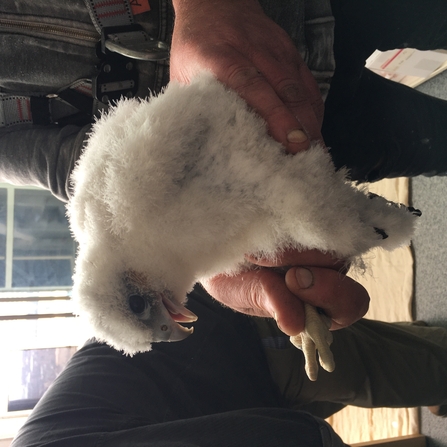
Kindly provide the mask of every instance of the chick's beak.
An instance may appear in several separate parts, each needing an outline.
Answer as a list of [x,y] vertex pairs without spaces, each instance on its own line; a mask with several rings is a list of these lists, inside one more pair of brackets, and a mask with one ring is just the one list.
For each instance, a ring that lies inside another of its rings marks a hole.
[[163,296],[162,301],[164,305],[174,321],[178,322],[191,323],[197,321],[198,317],[184,306],[182,304],[174,303],[172,300],[165,296]]
[[159,305],[153,307],[151,314],[150,325],[153,331],[153,341],[158,342],[163,341],[168,342],[179,341],[183,340],[193,333],[193,328],[187,328],[178,323],[190,323],[195,321],[199,318],[195,314],[182,305],[174,302],[166,296],[164,294]]

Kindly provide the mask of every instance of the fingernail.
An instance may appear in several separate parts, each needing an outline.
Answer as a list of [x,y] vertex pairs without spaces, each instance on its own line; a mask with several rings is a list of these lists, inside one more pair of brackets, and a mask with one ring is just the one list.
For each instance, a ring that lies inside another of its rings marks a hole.
[[293,143],[302,143],[308,140],[307,136],[302,130],[296,129],[291,131],[287,134],[287,138],[288,142]]
[[313,285],[313,276],[311,271],[305,268],[296,268],[295,273],[296,278],[299,286],[303,289],[307,289]]

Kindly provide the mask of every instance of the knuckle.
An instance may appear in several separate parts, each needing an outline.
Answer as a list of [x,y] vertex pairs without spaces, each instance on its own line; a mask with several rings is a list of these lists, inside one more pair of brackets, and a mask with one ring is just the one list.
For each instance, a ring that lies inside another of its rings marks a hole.
[[305,88],[299,84],[295,82],[292,83],[288,82],[285,84],[279,85],[277,90],[280,98],[284,101],[288,103],[299,103],[304,102],[308,100]]
[[249,295],[251,298],[252,306],[253,310],[261,311],[264,310],[264,306],[263,306],[265,294],[266,293],[264,288],[260,281],[252,281],[250,285]]
[[268,121],[274,120],[274,119],[278,118],[278,121],[282,121],[288,116],[290,112],[287,109],[283,104],[279,103],[280,104],[271,104],[270,107],[266,107],[263,111],[263,117]]
[[262,74],[254,67],[245,67],[237,66],[235,67],[229,67],[228,72],[228,78],[229,84],[234,86],[235,89],[243,89],[255,85],[263,80]]

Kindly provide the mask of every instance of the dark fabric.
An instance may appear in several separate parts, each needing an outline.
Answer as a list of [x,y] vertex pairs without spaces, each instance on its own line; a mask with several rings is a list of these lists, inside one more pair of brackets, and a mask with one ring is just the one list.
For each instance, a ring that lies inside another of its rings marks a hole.
[[75,354],[67,366],[38,404],[13,443],[13,447],[50,446],[144,446],[220,446],[321,446],[321,425],[308,414],[280,409],[285,405],[273,382],[256,332],[249,317],[235,313],[215,302],[199,287],[189,297],[189,308],[199,316],[194,334],[181,343],[155,343],[151,352],[127,357],[107,346],[92,341]]
[[[48,441],[48,432],[44,434],[36,433],[39,438],[19,438],[14,441],[11,447],[150,447],[285,447],[341,447],[345,446],[335,433],[330,430],[329,426],[319,423],[310,414],[301,412],[277,408],[258,408],[233,411],[151,425],[142,420],[136,426],[103,432],[84,433],[80,430],[67,434],[59,433],[65,437]],[[72,416],[69,414],[61,414],[60,418]]]
[[362,181],[375,181],[381,179],[401,176],[432,175],[447,171],[447,102],[424,95],[410,88],[380,77],[364,68],[365,61],[375,49],[384,50],[409,47],[422,50],[447,48],[447,3],[443,0],[433,0],[428,3],[420,0],[401,0],[390,2],[386,0],[331,0],[332,8],[335,19],[335,51],[336,69],[327,100],[323,131],[324,140],[330,148],[336,167],[347,166],[351,171],[352,179]]
[[[447,329],[409,323],[390,323],[362,319],[348,327],[333,332],[333,341],[331,348],[336,364],[335,370],[329,373],[320,367],[317,381],[310,381],[303,371],[305,366],[303,353],[292,345],[273,320],[256,318],[255,321],[268,362],[271,374],[289,408],[307,411],[319,417],[327,417],[348,405],[370,408],[381,407],[409,407],[442,405],[447,402]],[[274,343],[270,341],[284,338],[285,343]]]
[[[139,441],[129,444],[128,433],[123,432],[111,434],[104,437],[99,446],[109,447],[134,446],[193,447],[278,447],[314,447],[334,445],[331,440],[324,439],[331,435],[327,429],[327,433],[321,433],[321,427],[311,415],[304,413],[275,408],[243,410],[220,414],[212,415],[195,419],[182,420],[150,427],[149,432],[144,426],[133,433],[139,432]],[[167,437],[166,432],[171,434]],[[340,447],[344,444],[338,443]]]
[[335,371],[329,373],[320,368],[317,382],[312,382],[303,374],[304,360],[302,353],[289,343],[287,338],[279,329],[273,320],[255,319],[272,376],[286,400],[288,407],[309,412],[323,419],[350,405],[370,408],[381,407],[412,407],[442,405],[447,401],[447,330],[440,327],[429,327],[420,323],[388,323],[363,319],[349,327],[333,332],[334,341],[331,347],[336,363]]

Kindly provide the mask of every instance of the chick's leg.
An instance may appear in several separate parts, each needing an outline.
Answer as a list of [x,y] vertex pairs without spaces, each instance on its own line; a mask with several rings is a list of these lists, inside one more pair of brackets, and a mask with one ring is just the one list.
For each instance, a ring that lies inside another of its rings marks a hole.
[[316,381],[318,374],[318,366],[316,352],[318,351],[319,362],[326,371],[331,372],[335,369],[335,364],[333,355],[330,349],[330,345],[333,340],[332,334],[329,330],[331,323],[329,318],[322,314],[319,314],[316,308],[306,303],[305,306],[305,330],[300,334],[290,337],[290,340],[293,345],[302,350],[305,357],[305,369],[308,376],[311,381]]

